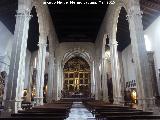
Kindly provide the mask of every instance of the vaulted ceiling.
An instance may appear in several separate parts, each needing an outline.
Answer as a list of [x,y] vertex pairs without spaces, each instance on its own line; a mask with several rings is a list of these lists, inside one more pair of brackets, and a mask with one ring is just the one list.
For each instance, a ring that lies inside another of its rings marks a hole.
[[[94,42],[96,38],[99,28],[104,17],[106,10],[108,6],[106,5],[49,5],[48,4],[51,15],[52,16],[56,31],[58,35],[60,42],[76,42],[74,41],[83,42]],[[54,0],[47,0],[50,1],[56,1]]]
[[16,11],[18,8],[18,0],[0,0],[0,21],[2,21],[9,30],[13,33],[14,33],[15,25],[16,21],[15,17],[16,13]]
[[159,15],[160,17],[160,0],[140,0],[140,3],[141,7],[140,5],[142,12],[143,10],[143,16],[142,20],[144,28],[145,30]]
[[129,24],[127,20],[127,16],[126,18],[127,13],[125,9],[125,8],[122,7],[120,12],[118,20],[117,29],[116,39],[118,43],[118,50],[121,51],[129,45],[131,41],[130,37]]
[[[101,23],[103,19],[108,6],[106,5],[91,5],[93,6],[81,5],[48,5],[49,9],[58,35],[60,42],[95,42],[97,34],[99,30]],[[0,0],[0,21],[2,21],[11,32],[14,33],[16,19],[15,18],[16,11],[18,7],[18,0]],[[140,0],[141,10],[143,11],[143,15],[142,20],[144,28],[145,30],[160,14],[160,0]],[[119,18],[118,27],[117,37],[118,41],[120,41],[121,45],[119,45],[119,49],[124,49],[130,42],[128,41],[129,37],[129,31],[127,22],[123,22],[125,18],[125,10],[121,10],[123,11],[119,14],[122,14],[122,17]],[[35,47],[38,42],[38,38],[36,42],[28,42],[28,44],[30,51],[35,51]],[[33,23],[30,25],[35,25],[34,21],[33,19]],[[31,41],[36,38],[30,38],[31,40],[29,41]],[[34,34],[36,34],[34,32],[30,32]],[[47,0],[50,1],[55,1],[53,0]],[[128,37],[123,37],[127,35]]]

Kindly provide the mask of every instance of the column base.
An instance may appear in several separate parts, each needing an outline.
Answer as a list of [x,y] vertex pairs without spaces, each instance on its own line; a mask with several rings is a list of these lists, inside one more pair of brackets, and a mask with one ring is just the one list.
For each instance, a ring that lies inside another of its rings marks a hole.
[[33,106],[38,106],[43,105],[43,97],[34,97],[35,105]]
[[102,100],[103,98],[100,92],[96,91],[95,96],[95,100]]
[[146,99],[138,99],[138,107],[144,110],[145,111],[152,111],[155,107],[155,99],[153,98],[148,98]]
[[11,113],[16,113],[19,111],[17,110],[22,110],[21,105],[22,100],[5,100],[4,103],[4,111]]
[[122,100],[122,97],[114,97],[114,102],[112,103],[117,104],[121,104]]
[[52,91],[54,91],[52,97],[53,95],[52,100],[57,101],[61,99],[55,89]]
[[47,97],[47,103],[52,103],[53,102],[53,98],[51,97]]
[[109,100],[106,96],[105,98],[104,96],[103,101],[108,102],[109,102]]
[[[108,93],[107,95],[104,91],[103,93],[103,101],[108,102],[109,102],[109,100],[108,97],[109,99]],[[106,90],[105,89],[105,91],[106,91]]]

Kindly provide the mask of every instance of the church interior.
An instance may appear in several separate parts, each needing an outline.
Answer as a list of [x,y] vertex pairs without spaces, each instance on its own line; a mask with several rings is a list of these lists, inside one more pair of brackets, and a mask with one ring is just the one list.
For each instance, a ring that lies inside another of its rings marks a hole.
[[96,0],[34,0],[0,0],[0,119],[23,120],[27,119],[58,120],[142,120],[160,120],[160,29],[160,0],[104,0],[100,1]]

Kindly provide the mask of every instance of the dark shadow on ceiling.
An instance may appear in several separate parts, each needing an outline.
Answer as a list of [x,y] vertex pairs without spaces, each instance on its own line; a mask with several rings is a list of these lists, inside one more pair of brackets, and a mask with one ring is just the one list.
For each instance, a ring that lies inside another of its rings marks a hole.
[[[55,29],[59,39],[59,42],[95,42],[101,24],[105,14],[108,7],[108,5],[55,5],[51,4],[53,5],[48,5],[51,15]],[[46,0],[49,2],[53,2],[58,0]],[[84,3],[84,0],[80,0],[78,1],[83,1]]]
[[116,39],[118,43],[118,49],[117,47],[118,51],[123,51],[123,49],[124,49],[131,43],[130,34],[129,28],[129,24],[127,20],[127,16],[126,18],[127,13],[125,9],[125,8],[122,7],[120,12],[118,20],[117,29]]
[[16,20],[16,16],[14,15],[16,15],[16,11],[18,8],[18,0],[0,0],[0,21],[2,21],[2,22],[9,30],[13,35],[14,33]]
[[32,15],[31,19],[29,23],[29,29],[28,33],[27,48],[32,52],[33,52],[37,50],[38,50],[39,35],[39,26],[38,19],[36,11],[36,9],[34,6],[31,11],[31,15]]

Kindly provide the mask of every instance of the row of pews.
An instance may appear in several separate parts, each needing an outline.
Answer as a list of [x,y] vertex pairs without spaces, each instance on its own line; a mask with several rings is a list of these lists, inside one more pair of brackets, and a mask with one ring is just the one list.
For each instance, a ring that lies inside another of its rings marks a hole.
[[[6,119],[16,120],[30,120],[28,119],[33,120],[62,120],[66,119],[69,115],[71,106],[72,106],[72,102],[56,101],[52,103],[48,103],[41,106],[37,106],[30,109],[20,110],[19,109],[18,113],[11,114],[11,117],[10,117]],[[4,119],[2,118],[0,118],[0,119]],[[4,118],[5,119],[7,118]]]
[[153,112],[151,111],[146,111],[148,112],[134,108],[132,108],[128,106],[116,105],[112,105],[108,103],[103,102],[103,101],[96,100],[92,101],[94,100],[90,101],[83,101],[83,103],[90,112],[94,115],[97,120],[120,120],[118,119],[123,120],[143,120],[141,119],[150,120],[160,120],[160,115],[153,115]]

